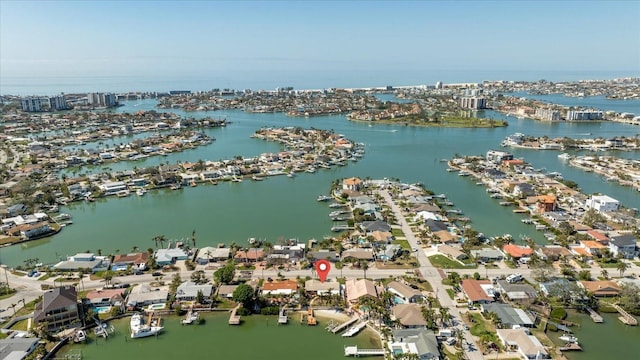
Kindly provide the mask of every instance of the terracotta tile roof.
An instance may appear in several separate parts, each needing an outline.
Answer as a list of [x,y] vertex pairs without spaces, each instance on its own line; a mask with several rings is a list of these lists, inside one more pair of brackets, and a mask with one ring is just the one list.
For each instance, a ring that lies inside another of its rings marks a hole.
[[357,279],[348,279],[345,284],[347,297],[348,302],[353,302],[357,301],[360,297],[368,295],[374,297],[378,297],[379,292],[376,286],[371,280],[365,279],[355,280]]
[[576,246],[574,247],[572,247],[571,250],[578,255],[580,255],[590,257],[592,256],[585,248]]
[[494,298],[489,296],[480,285],[491,285],[491,282],[489,280],[485,280],[463,279],[461,285],[463,290],[469,300],[473,302],[482,301],[494,301]]
[[149,252],[139,252],[141,253],[119,254],[114,256],[113,263],[117,264],[118,263],[130,263],[137,264],[146,263],[149,258]]
[[353,186],[362,184],[362,180],[356,177],[351,177],[353,178],[348,178],[344,180],[343,181],[343,185]]
[[621,292],[621,287],[617,285],[614,281],[606,280],[600,281],[580,281],[580,283],[587,291],[592,293],[597,296],[616,296]]
[[511,256],[515,258],[519,258],[525,256],[531,255],[533,251],[531,248],[525,246],[521,246],[513,244],[507,244],[503,246],[503,251],[507,253]]
[[294,291],[297,290],[298,286],[298,282],[294,280],[287,280],[279,281],[275,280],[277,281],[265,282],[263,285],[263,290],[267,291],[284,290],[290,290]]
[[601,243],[597,241],[588,240],[584,240],[580,242],[582,243],[582,245],[586,248],[595,249],[599,249],[606,248],[606,246]]
[[85,296],[86,298],[90,300],[98,298],[112,298],[115,296],[121,296],[125,289],[104,289],[102,290],[97,290],[88,292]]
[[609,240],[608,236],[601,232],[597,230],[595,230],[591,229],[593,230],[588,230],[587,233],[589,236],[598,241],[607,241]]

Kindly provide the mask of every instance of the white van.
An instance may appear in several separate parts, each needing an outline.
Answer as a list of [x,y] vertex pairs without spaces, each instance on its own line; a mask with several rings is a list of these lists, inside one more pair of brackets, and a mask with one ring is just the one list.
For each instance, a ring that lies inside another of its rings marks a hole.
[[517,272],[506,277],[506,281],[509,283],[513,283],[518,282],[523,280],[523,276]]

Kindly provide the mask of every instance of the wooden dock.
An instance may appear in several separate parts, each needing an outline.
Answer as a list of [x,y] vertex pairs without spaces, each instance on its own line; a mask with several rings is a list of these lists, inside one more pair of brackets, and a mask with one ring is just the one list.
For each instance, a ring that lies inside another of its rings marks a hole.
[[576,342],[571,342],[573,343],[568,343],[563,346],[559,347],[558,350],[563,351],[582,351],[582,349],[580,345]]
[[359,323],[358,323],[350,328],[344,333],[343,332],[342,337],[351,337],[355,335],[361,331],[365,326],[366,328],[366,323],[367,322],[363,321]]
[[288,316],[286,312],[286,310],[284,307],[280,310],[278,320],[278,324],[287,324],[288,322]]
[[637,319],[628,313],[618,305],[616,304],[612,304],[612,305],[621,315],[618,319],[625,324],[631,326],[636,326],[639,324],[638,323]]
[[237,311],[240,307],[242,305],[238,305],[232,310],[228,323],[230,325],[239,325],[241,317],[238,314],[237,316]]
[[344,356],[348,357],[349,356],[353,356],[357,357],[362,356],[384,356],[385,354],[385,350],[383,349],[360,349],[359,350],[357,346],[346,346],[344,349]]
[[307,318],[307,325],[312,326],[313,326],[317,325],[317,321],[314,315],[313,309],[311,308],[308,309]]
[[589,312],[591,319],[596,323],[603,323],[604,321],[601,315],[600,315],[594,310],[589,307],[586,307],[587,312]]
[[330,330],[333,334],[335,334],[345,329],[357,321],[359,319],[356,317],[353,318],[335,327]]

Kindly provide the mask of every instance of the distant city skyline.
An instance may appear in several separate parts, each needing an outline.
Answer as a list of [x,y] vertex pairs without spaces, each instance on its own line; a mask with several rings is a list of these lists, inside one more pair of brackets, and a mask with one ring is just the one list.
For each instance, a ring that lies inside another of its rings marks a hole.
[[362,73],[364,87],[377,72],[389,83],[384,73],[437,71],[486,72],[566,71],[583,72],[596,71],[623,72],[629,76],[640,75],[640,2],[636,1],[348,1],[257,1],[241,2],[211,1],[26,1],[0,0],[0,78],[31,77],[109,77],[126,76],[178,78],[206,77],[220,80],[219,86],[240,86],[266,74],[280,74],[285,77],[280,85],[288,85],[287,74],[313,74],[330,79],[344,73],[355,79]]

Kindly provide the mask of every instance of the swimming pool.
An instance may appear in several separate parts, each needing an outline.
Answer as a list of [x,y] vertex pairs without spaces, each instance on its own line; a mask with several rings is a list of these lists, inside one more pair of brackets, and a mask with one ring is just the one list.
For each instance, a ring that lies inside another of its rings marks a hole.
[[95,309],[96,313],[100,314],[107,313],[110,311],[111,307],[109,306],[101,306],[99,307],[95,307]]
[[151,304],[153,305],[149,305],[148,308],[150,310],[158,310],[163,309],[165,308],[165,304]]

